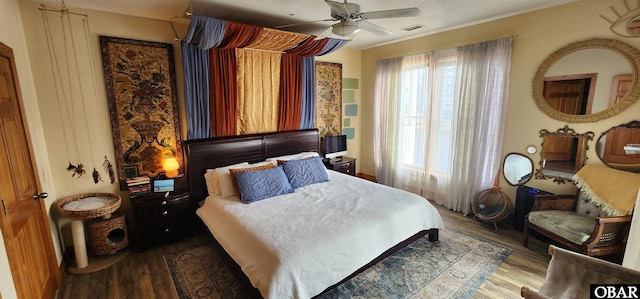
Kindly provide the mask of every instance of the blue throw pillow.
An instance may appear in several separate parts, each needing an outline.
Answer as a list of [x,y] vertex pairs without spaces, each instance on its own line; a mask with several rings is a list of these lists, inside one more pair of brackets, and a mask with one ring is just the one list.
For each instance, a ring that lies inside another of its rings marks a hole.
[[284,194],[290,193],[294,190],[287,179],[287,178],[281,166],[267,169],[251,171],[245,171],[234,174],[235,176],[240,194],[240,199],[245,203],[250,203],[271,197]]
[[320,157],[314,157],[310,158],[297,160],[289,160],[282,164],[285,173],[291,185],[294,189],[312,184],[329,181],[328,174],[326,169]]

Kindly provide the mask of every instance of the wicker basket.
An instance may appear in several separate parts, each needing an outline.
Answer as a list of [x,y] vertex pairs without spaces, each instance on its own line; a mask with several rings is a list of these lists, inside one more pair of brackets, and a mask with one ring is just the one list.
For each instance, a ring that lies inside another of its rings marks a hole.
[[119,250],[125,247],[129,244],[128,239],[128,234],[126,224],[125,215],[119,212],[112,215],[112,217],[107,219],[99,218],[88,220],[86,224],[87,229],[88,241],[90,252],[94,255],[114,254]]
[[493,225],[497,231],[497,222],[501,222],[508,216],[509,216],[512,210],[512,205],[508,196],[498,188],[494,188],[490,189],[487,189],[480,192],[474,197],[471,207],[474,214],[474,218],[480,219],[482,221],[495,224]]
[[[118,194],[106,193],[85,193],[61,199],[57,203],[57,208],[60,214],[64,217],[74,219],[89,219],[93,218],[102,217],[110,214],[114,212],[120,207],[121,203],[121,198]],[[107,197],[115,199],[115,200],[112,204],[102,207],[89,210],[69,210],[64,208],[65,205],[74,201],[82,200],[91,197]]]

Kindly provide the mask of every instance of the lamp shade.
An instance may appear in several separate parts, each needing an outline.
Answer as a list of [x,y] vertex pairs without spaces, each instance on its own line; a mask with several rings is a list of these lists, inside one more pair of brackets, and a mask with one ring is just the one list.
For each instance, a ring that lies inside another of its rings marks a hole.
[[170,158],[166,158],[163,162],[163,169],[165,170],[165,174],[168,178],[172,178],[177,176],[179,173],[178,168],[179,170],[179,165],[176,158],[172,157]]
[[333,29],[332,28],[332,33],[339,36],[345,37],[349,37],[354,34],[358,33],[360,31],[360,27],[357,23],[346,20],[336,24],[332,25]]

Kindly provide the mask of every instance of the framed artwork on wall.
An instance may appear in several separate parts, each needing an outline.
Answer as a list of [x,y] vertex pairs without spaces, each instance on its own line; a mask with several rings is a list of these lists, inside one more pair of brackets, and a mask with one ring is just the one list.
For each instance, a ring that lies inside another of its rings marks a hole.
[[183,167],[175,75],[173,48],[172,44],[127,39],[104,36],[100,36],[101,50],[116,160],[115,163],[121,190],[128,189],[124,178],[145,175],[156,178],[161,172],[164,159],[175,156],[182,171]]
[[342,65],[338,63],[322,62],[316,62],[316,80],[315,97],[316,101],[315,118],[315,125],[318,129],[321,137],[330,136],[342,135]]

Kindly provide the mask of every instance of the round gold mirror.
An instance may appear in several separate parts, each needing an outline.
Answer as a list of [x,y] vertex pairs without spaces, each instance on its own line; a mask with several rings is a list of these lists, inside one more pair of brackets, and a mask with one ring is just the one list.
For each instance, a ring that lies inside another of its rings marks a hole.
[[640,68],[640,51],[632,46],[620,41],[608,39],[593,39],[570,44],[554,52],[541,64],[536,73],[533,82],[533,96],[536,103],[543,112],[553,118],[558,120],[575,123],[596,121],[610,117],[619,113],[635,102],[640,94],[640,86],[637,82],[638,72]]

